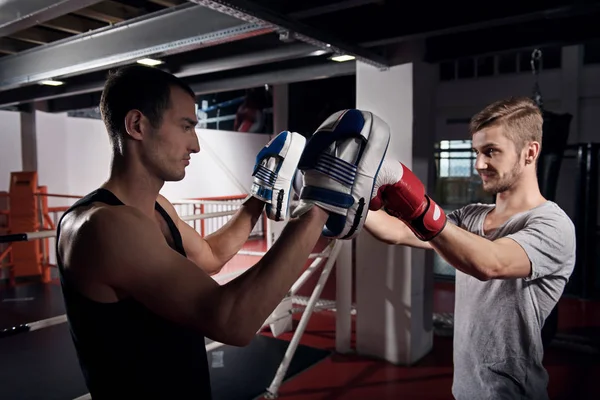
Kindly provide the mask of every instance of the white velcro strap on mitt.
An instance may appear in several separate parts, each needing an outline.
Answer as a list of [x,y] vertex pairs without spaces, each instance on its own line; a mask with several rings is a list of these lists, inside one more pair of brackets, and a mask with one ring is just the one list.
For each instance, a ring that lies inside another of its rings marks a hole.
[[309,140],[300,160],[298,168],[305,175],[299,203],[292,213],[292,217],[299,217],[315,205],[331,212],[322,234],[326,237],[340,239],[352,239],[361,231],[367,215],[377,175],[388,148],[390,137],[390,127],[382,120],[370,112],[352,109],[335,112],[321,125]]
[[287,220],[289,213],[290,196],[293,190],[292,184],[299,160],[306,143],[305,137],[295,132],[283,131],[271,140],[257,155],[253,176],[253,184],[251,190],[251,195],[265,202],[267,218],[277,221]]

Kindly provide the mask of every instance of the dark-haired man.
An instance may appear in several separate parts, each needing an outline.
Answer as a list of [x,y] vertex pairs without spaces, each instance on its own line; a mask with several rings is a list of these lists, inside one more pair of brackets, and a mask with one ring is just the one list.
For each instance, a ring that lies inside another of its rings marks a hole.
[[[185,83],[172,75],[155,68],[134,66],[121,69],[109,76],[102,95],[100,109],[112,142],[112,162],[109,179],[70,208],[61,219],[57,233],[57,260],[70,327],[82,371],[93,399],[140,398],[182,399],[187,398],[210,399],[212,395],[204,337],[228,344],[242,346],[248,344],[297,279],[330,216],[345,213],[347,209],[331,206],[332,199],[347,195],[355,187],[351,179],[334,187],[330,174],[308,167],[303,174],[313,187],[312,193],[328,192],[329,197],[302,209],[303,215],[289,222],[276,243],[256,265],[236,279],[220,287],[209,275],[219,270],[241,249],[266,205],[267,217],[277,220],[286,218],[294,173],[305,148],[305,139],[297,133],[283,132],[266,145],[257,157],[251,193],[231,220],[218,231],[204,238],[180,219],[170,203],[158,194],[164,183],[183,179],[192,154],[200,152],[196,133],[195,94]],[[326,156],[347,166],[362,168],[356,154],[366,154],[359,148],[339,156],[331,153],[337,146],[310,145],[311,156]],[[341,147],[354,130],[370,130],[370,122],[354,126],[350,131],[331,135]],[[366,164],[379,166],[385,151],[377,151]],[[376,175],[361,178],[368,197]]]

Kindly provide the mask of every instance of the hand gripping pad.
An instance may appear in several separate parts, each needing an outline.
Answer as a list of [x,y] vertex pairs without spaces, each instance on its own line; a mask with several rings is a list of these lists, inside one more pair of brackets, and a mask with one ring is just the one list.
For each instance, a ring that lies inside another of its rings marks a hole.
[[299,160],[307,140],[301,135],[295,132],[283,131],[269,142],[257,155],[253,175],[254,179],[251,191],[251,195],[267,202],[266,211],[268,218],[277,221],[288,219],[290,198],[293,190],[293,180]]
[[389,126],[380,118],[369,112],[353,109],[335,112],[321,125],[309,140],[300,160],[298,167],[305,176],[298,207],[292,212],[292,217],[297,217],[317,205],[331,213],[322,234],[327,237],[341,239],[352,239],[362,230],[368,211],[369,203],[372,197],[375,181],[388,147],[390,136]]

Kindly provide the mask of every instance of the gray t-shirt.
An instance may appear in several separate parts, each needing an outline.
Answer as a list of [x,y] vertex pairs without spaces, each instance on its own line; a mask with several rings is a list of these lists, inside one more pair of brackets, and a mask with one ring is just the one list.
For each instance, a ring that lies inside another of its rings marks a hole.
[[484,234],[483,225],[486,215],[494,208],[493,204],[471,204],[448,214],[449,221],[466,230],[490,240],[506,237],[513,239],[526,251],[532,266],[532,276],[522,279],[495,279],[484,282],[456,270],[454,346],[454,369],[453,394],[458,400],[499,399],[547,399],[548,375],[542,364],[543,350],[541,339],[541,329],[545,320],[558,301],[573,270],[575,262],[575,231],[573,223],[563,210],[554,202],[548,201],[533,209],[513,216],[495,231]]

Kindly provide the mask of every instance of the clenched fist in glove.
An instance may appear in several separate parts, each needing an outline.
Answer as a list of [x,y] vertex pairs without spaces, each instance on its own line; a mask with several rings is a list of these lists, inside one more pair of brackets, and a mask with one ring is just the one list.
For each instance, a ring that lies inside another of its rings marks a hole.
[[447,220],[444,212],[425,192],[424,186],[411,170],[398,161],[384,160],[373,190],[374,196],[370,202],[369,209],[374,211],[383,208],[391,215],[403,220],[420,240],[429,241],[438,235],[444,228]]

